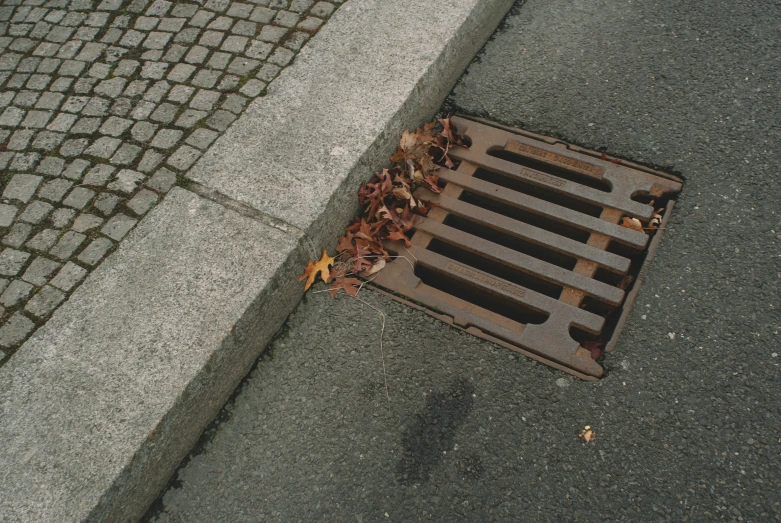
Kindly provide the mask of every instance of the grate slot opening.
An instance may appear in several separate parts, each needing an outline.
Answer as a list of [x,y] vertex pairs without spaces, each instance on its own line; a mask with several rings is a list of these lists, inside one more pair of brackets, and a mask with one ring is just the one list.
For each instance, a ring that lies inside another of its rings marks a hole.
[[570,336],[576,341],[582,345],[585,342],[590,341],[594,341],[602,339],[610,339],[608,338],[602,338],[602,335],[598,335],[592,334],[581,329],[576,327],[570,327],[569,332]]
[[563,254],[548,248],[522,239],[496,230],[484,225],[478,224],[466,218],[449,213],[445,220],[444,224],[467,233],[539,259],[571,271],[575,266],[578,259]]
[[585,296],[582,301],[580,307],[588,312],[607,318],[616,310],[616,307],[610,305],[600,301],[590,296]]
[[602,211],[602,207],[592,204],[558,193],[546,188],[540,187],[500,174],[479,167],[473,176],[476,178],[482,180],[552,203],[595,217],[599,217]]
[[[600,267],[594,272],[593,279],[612,286],[618,287],[621,283],[625,277],[625,275],[619,274],[612,272]],[[632,269],[635,264],[631,264],[630,267],[629,275],[634,275]]]
[[[631,200],[654,207],[654,210],[667,209],[671,203],[676,201],[676,193],[664,193],[661,197],[657,197],[645,192],[638,192],[631,195]],[[659,214],[664,214],[664,212]]]
[[539,171],[605,192],[611,192],[612,188],[608,182],[591,176],[572,171],[537,160],[500,148],[494,148],[487,151],[488,155]]
[[606,344],[611,340],[615,332],[621,316],[622,307],[613,308],[590,297],[585,297],[580,307],[587,311],[605,318],[604,326],[600,334],[592,334],[575,327],[570,328],[570,336],[581,344],[588,341],[594,341],[599,340],[605,343],[600,347],[604,349]]
[[501,263],[481,256],[467,250],[438,239],[432,239],[427,249],[476,269],[556,299],[560,296],[563,287],[533,275],[507,266]]
[[414,273],[425,284],[444,293],[466,301],[504,317],[523,324],[542,324],[547,320],[548,314],[534,309],[504,297],[493,294],[431,269],[420,264],[416,264]]
[[582,243],[586,243],[590,237],[590,233],[565,224],[509,205],[504,204],[483,196],[464,190],[459,198],[460,200],[514,219],[520,221],[527,223],[556,234],[561,235]]
[[610,241],[605,251],[631,260],[633,266],[639,263],[641,263],[645,256],[645,249],[640,249],[615,241]]

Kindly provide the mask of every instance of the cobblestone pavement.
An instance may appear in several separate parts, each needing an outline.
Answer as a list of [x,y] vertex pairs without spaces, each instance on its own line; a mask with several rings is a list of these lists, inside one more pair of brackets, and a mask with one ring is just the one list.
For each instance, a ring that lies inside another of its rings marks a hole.
[[47,318],[159,200],[255,97],[262,96],[268,83],[284,68],[343,0],[251,0],[247,3],[213,0],[202,3],[176,3],[163,0],[3,0],[0,10],[0,242],[0,363],[7,361],[15,349]]

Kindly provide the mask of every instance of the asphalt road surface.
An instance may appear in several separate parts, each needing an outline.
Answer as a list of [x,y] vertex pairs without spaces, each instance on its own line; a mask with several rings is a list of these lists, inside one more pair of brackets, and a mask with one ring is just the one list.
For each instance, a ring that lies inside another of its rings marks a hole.
[[[781,391],[780,370],[781,191],[777,180],[781,163],[781,48],[781,3],[717,0],[709,2],[585,0],[533,0],[517,5],[455,89],[448,107],[550,135],[680,173],[687,183],[616,350],[605,359],[609,375],[598,382],[582,382],[477,339],[372,292],[362,291],[361,300],[309,293],[272,346],[147,517],[158,522],[221,521],[768,521],[781,519]],[[379,349],[381,318],[375,307],[385,313],[385,374]],[[596,441],[586,444],[577,435],[586,424],[596,429]]]

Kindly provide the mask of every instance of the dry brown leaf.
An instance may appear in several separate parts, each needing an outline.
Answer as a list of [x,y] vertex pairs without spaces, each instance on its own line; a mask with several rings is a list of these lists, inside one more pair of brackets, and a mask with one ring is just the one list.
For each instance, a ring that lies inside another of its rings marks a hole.
[[413,131],[405,131],[401,136],[397,150],[391,157],[393,166],[378,173],[369,181],[363,184],[358,192],[359,202],[364,212],[346,228],[344,235],[339,237],[336,259],[328,257],[326,252],[318,263],[310,260],[300,280],[306,280],[306,290],[310,287],[319,273],[324,281],[337,281],[331,288],[332,295],[342,289],[349,294],[357,291],[355,278],[348,278],[349,275],[360,274],[364,277],[376,274],[392,259],[383,244],[387,241],[403,241],[406,247],[411,247],[410,237],[414,228],[416,216],[425,216],[435,204],[419,199],[414,191],[420,187],[437,193],[441,192],[437,172],[442,163],[453,166],[446,154],[454,147],[468,147],[468,140],[458,133],[456,128],[447,117],[427,124]]
[[345,293],[350,296],[357,296],[359,288],[361,284],[361,280],[354,278],[341,277],[336,279],[334,283],[329,290],[331,297],[334,297],[338,293],[340,289],[344,289]]

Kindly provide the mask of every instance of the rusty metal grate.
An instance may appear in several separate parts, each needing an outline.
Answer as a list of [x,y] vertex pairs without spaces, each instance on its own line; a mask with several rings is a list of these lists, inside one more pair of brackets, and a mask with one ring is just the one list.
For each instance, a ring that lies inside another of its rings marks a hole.
[[[635,217],[647,226],[655,207],[664,207],[663,228],[682,184],[676,177],[622,161],[613,160],[557,140],[518,130],[512,131],[455,116],[452,120],[471,142],[471,147],[451,150],[451,157],[458,163],[455,169],[440,168],[439,176],[444,188],[440,195],[421,188],[417,196],[437,204],[427,217],[418,220],[410,249],[394,243],[388,246],[407,259],[397,258],[378,274],[373,283],[425,308],[430,314],[461,328],[587,380],[602,376],[603,368],[583,346],[600,338],[611,351],[642,277],[644,263],[650,259],[661,236],[661,230],[646,233],[618,225],[622,217]],[[631,289],[624,290],[628,274],[635,280]]]

